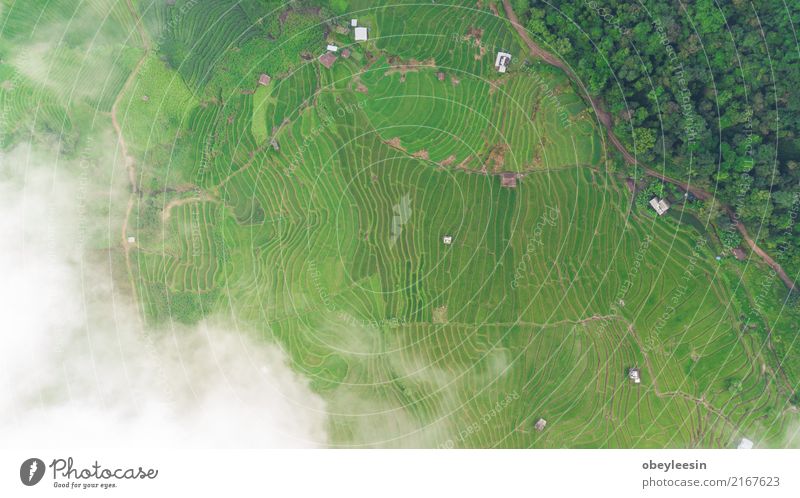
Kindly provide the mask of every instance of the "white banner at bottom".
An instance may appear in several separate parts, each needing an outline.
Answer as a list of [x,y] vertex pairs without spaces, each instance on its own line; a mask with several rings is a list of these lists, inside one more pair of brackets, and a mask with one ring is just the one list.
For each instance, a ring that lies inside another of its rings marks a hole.
[[316,496],[389,497],[428,496],[541,496],[586,493],[592,496],[674,496],[679,493],[697,496],[800,496],[800,450],[353,450],[66,450],[0,450],[0,497],[67,496],[71,497],[214,496]]

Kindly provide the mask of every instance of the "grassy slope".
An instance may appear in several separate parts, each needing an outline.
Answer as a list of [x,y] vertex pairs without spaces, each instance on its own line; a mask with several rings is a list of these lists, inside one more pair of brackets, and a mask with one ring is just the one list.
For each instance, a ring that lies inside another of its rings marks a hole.
[[[537,68],[496,79],[489,59],[462,55],[479,47],[436,29],[435,7],[417,7],[394,16],[378,11],[361,17],[380,39],[327,70],[312,61],[275,78],[269,96],[244,94],[197,111],[183,140],[197,149],[211,135],[217,158],[202,177],[216,201],[185,205],[171,211],[169,233],[178,234],[163,242],[174,256],[164,261],[144,253],[139,256],[152,282],[165,281],[167,295],[181,296],[177,304],[160,311],[182,319],[224,307],[283,345],[300,369],[331,404],[333,444],[407,446],[730,446],[741,433],[780,441],[787,390],[757,366],[766,358],[757,333],[742,335],[727,270],[721,272],[705,239],[687,225],[628,212],[629,198],[604,171],[591,118],[559,77]],[[508,142],[513,158],[508,169],[532,170],[516,190],[501,189],[496,177],[457,172],[448,157],[473,158],[472,170],[484,162],[495,140]],[[636,388],[625,380],[625,370],[634,364],[644,368],[644,383]],[[264,124],[253,119],[265,119],[282,147],[276,152],[263,145]],[[456,32],[478,26],[487,13],[463,15]],[[505,38],[503,27],[491,20],[481,43]],[[539,416],[550,421],[542,434],[531,428]],[[397,67],[415,60],[430,66],[405,71]],[[567,108],[572,124],[563,127],[559,106]],[[454,235],[453,247],[440,243],[444,234]],[[411,157],[424,149],[429,158]],[[388,19],[404,19],[401,27]]]
[[[731,446],[741,434],[777,445],[791,416],[783,411],[800,374],[794,338],[796,322],[779,304],[779,289],[762,286],[763,272],[726,259],[717,264],[715,248],[691,227],[629,210],[629,195],[607,171],[591,118],[562,78],[535,66],[526,74],[518,57],[509,75],[499,78],[491,66],[495,49],[515,50],[514,34],[489,12],[435,5],[370,10],[357,16],[372,27],[372,41],[329,70],[296,56],[301,50],[322,50],[314,12],[292,12],[280,23],[251,30],[259,11],[243,9],[215,18],[198,12],[179,17],[164,7],[144,13],[145,22],[162,50],[188,50],[185,61],[171,67],[154,54],[122,102],[124,132],[142,167],[144,193],[134,215],[139,249],[134,252],[139,288],[150,321],[193,321],[212,313],[231,313],[286,349],[295,366],[330,403],[332,445],[381,446],[499,446],[528,447]],[[464,158],[475,157],[468,167],[479,170],[496,143],[508,142],[507,169],[532,171],[515,190],[501,189],[497,177],[454,170]],[[251,93],[260,70],[273,75],[270,97]],[[412,59],[434,63],[404,75],[389,69]],[[636,387],[625,381],[625,370],[634,364],[643,367],[643,384]],[[14,110],[43,87],[32,85],[30,90],[5,99]],[[83,100],[102,110],[109,100],[104,90]],[[228,23],[224,37],[206,35],[216,19]],[[483,29],[480,45],[464,38],[470,28]],[[11,38],[25,34],[25,20],[14,21]],[[121,88],[128,62],[109,81]],[[539,416],[549,420],[544,433],[531,429]],[[435,78],[438,70],[457,77],[459,84]],[[264,142],[269,133],[279,139],[279,152]],[[212,8],[228,13],[231,2],[215,1]],[[50,89],[55,108],[71,111]],[[56,20],[72,14],[67,11],[47,11]],[[563,126],[561,106],[568,111],[571,126]],[[452,247],[440,243],[444,234],[454,235]],[[340,45],[349,37],[331,34]],[[401,149],[386,143],[399,137]],[[430,158],[411,157],[425,149]],[[452,154],[458,161],[440,166]]]

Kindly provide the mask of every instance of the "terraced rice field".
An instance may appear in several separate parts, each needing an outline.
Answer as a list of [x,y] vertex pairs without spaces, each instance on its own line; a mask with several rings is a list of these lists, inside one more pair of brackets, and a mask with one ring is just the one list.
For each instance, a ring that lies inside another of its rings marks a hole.
[[[302,63],[252,93],[231,92],[223,103],[192,108],[174,149],[192,148],[193,160],[179,166],[202,194],[165,194],[156,205],[169,216],[136,253],[141,289],[152,318],[194,319],[223,309],[287,350],[296,367],[330,403],[333,446],[546,447],[728,446],[757,427],[766,439],[783,434],[777,407],[785,396],[758,367],[764,353],[757,338],[740,334],[728,291],[716,277],[717,266],[703,236],[671,222],[630,213],[630,196],[606,170],[607,162],[592,117],[561,76],[517,59],[511,72],[500,77],[492,66],[497,49],[522,53],[507,24],[487,12],[428,5],[369,10],[363,18],[375,40],[325,68],[315,60]],[[521,172],[517,188],[501,188],[498,172]],[[643,368],[643,384],[634,386],[625,375],[632,365]],[[545,432],[532,427],[540,417],[549,421]]]
[[81,137],[80,129],[89,127],[97,113],[108,113],[113,103],[141,53],[137,46],[140,42],[133,28],[133,19],[124,4],[113,0],[88,0],[80,5],[67,0],[53,0],[38,8],[33,3],[5,2],[0,10],[2,35],[0,39],[0,104],[2,108],[2,146],[6,147],[32,132],[39,137],[54,135],[60,138],[64,152],[73,152]]
[[[774,382],[778,371],[761,334],[741,331],[741,297],[730,286],[732,270],[717,263],[713,243],[688,225],[636,211],[605,152],[594,118],[561,75],[526,58],[513,30],[492,5],[378,5],[374,2],[349,2],[353,13],[334,19],[326,8],[256,7],[219,0],[178,13],[185,2],[156,8],[137,1],[137,10],[156,45],[122,100],[123,131],[137,160],[140,189],[130,222],[138,241],[131,251],[136,289],[148,323],[193,322],[208,316],[234,316],[238,325],[280,345],[329,405],[331,446],[521,447],[731,447],[743,436],[778,445],[788,425],[786,382]],[[317,60],[327,40],[350,50],[328,69]],[[354,45],[348,27],[351,16],[370,28],[370,41]],[[498,49],[514,55],[508,74],[500,75],[492,65]],[[626,371],[635,366],[642,368],[642,384],[630,383]],[[500,186],[503,172],[517,174],[515,188]],[[267,87],[255,83],[263,71],[273,78]],[[533,429],[539,418],[548,420],[544,432]]]

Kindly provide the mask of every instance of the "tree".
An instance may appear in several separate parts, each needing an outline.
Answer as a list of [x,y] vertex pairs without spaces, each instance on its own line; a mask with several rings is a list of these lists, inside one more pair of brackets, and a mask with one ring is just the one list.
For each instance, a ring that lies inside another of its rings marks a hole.
[[[795,97],[800,86],[800,71],[792,17],[781,2],[716,2],[712,0],[646,2],[647,8],[621,0],[598,2],[554,2],[543,0],[530,0],[528,25],[535,37],[556,48],[592,94],[614,113],[614,128],[623,143],[644,162],[666,166],[668,176],[694,180],[694,184],[717,193],[723,203],[733,206],[750,230],[758,233],[761,222],[772,231],[760,231],[774,246],[792,222],[788,213],[794,196],[800,194],[800,99]],[[800,256],[787,260],[787,271],[796,275],[800,269]],[[758,30],[752,23],[757,14]],[[570,40],[569,49],[561,40]]]
[[652,150],[656,142],[655,132],[648,128],[638,127],[634,129],[634,147],[637,154],[642,155]]

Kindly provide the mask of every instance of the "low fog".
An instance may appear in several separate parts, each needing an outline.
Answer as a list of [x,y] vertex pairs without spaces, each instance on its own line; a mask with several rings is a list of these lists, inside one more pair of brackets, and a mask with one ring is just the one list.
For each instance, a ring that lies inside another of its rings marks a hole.
[[95,185],[101,176],[85,166],[57,160],[56,154],[19,147],[0,157],[0,301],[3,307],[0,317],[0,439],[3,447],[313,447],[326,445],[326,405],[308,386],[307,381],[292,370],[280,348],[253,337],[252,331],[240,330],[230,318],[214,317],[193,327],[177,326],[156,330],[144,329],[125,284],[126,275],[110,262],[119,248],[97,247],[97,240],[107,239],[109,246],[117,243],[119,222],[111,196],[115,190],[125,195],[124,186]]

